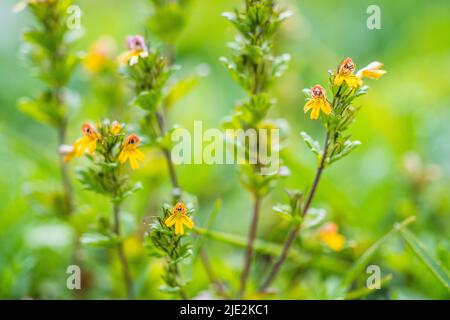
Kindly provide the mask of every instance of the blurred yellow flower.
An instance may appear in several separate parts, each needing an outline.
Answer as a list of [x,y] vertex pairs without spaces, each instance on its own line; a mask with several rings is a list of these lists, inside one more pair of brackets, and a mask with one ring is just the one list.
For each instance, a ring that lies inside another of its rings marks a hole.
[[386,71],[381,69],[383,66],[383,64],[377,61],[373,61],[375,62],[372,62],[368,65],[357,72],[356,75],[361,78],[379,79],[377,78],[379,78],[386,73]]
[[330,248],[335,251],[339,251],[343,249],[345,242],[345,238],[343,235],[338,233],[338,226],[337,224],[333,222],[328,222],[330,223],[325,224],[321,230],[319,232],[319,236],[322,241]]
[[143,58],[148,56],[148,50],[143,37],[138,35],[134,36],[129,36],[127,39],[126,44],[128,51],[121,55],[119,58],[120,63],[125,64],[132,66],[138,62],[139,58]]
[[141,140],[136,134],[132,134],[126,138],[121,147],[121,151],[120,151],[118,159],[120,163],[125,163],[129,159],[131,167],[134,170],[140,167],[138,161],[143,161],[145,157],[141,151],[137,149],[139,145]]
[[127,252],[127,256],[131,259],[134,259],[139,257],[143,255],[144,253],[144,248],[142,245],[142,241],[138,236],[134,235],[129,237],[124,240],[124,251]]
[[113,135],[116,135],[120,133],[122,129],[122,125],[117,121],[113,121],[111,125],[111,129],[110,130]]
[[315,120],[319,118],[320,110],[322,110],[326,115],[330,114],[332,110],[331,106],[327,100],[325,95],[325,91],[323,87],[319,85],[315,85],[311,90],[311,99],[307,101],[304,107],[304,112],[306,113],[312,109],[310,115],[310,119]]
[[345,82],[349,87],[354,88],[358,87],[362,85],[362,81],[360,77],[354,74],[355,68],[355,64],[354,64],[352,59],[351,58],[347,58],[339,65],[337,74],[335,75],[334,80],[334,85],[339,86],[343,84]]
[[109,61],[111,61],[114,54],[115,48],[114,40],[109,37],[102,37],[92,45],[87,54],[84,60],[84,67],[88,72],[93,73],[99,72],[101,70],[107,65]]
[[73,146],[71,151],[67,153],[67,154],[64,158],[65,162],[72,160],[75,156],[80,157],[87,151],[91,154],[95,153],[97,141],[100,139],[100,135],[94,126],[86,122],[82,127],[82,131],[83,135],[81,138],[77,139]]
[[189,218],[187,214],[187,210],[185,206],[182,202],[178,202],[172,210],[172,214],[165,220],[165,223],[167,227],[172,227],[170,226],[175,225],[175,234],[178,235],[183,235],[184,233],[184,225],[191,229],[194,225],[193,221]]

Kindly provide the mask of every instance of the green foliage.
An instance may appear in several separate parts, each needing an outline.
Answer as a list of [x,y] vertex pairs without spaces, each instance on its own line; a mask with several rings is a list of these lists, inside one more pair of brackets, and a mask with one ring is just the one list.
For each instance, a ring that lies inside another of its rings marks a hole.
[[[227,20],[231,21],[239,33],[234,42],[229,45],[232,52],[232,58],[228,59],[224,57],[220,59],[225,65],[234,79],[247,91],[248,97],[237,105],[231,119],[224,121],[225,128],[248,130],[252,129],[258,132],[257,141],[244,141],[232,140],[236,149],[244,148],[245,159],[246,163],[240,166],[239,171],[240,180],[243,186],[256,196],[265,196],[276,185],[276,180],[284,175],[280,171],[274,172],[269,175],[261,175],[260,150],[262,144],[266,144],[266,150],[271,150],[274,145],[269,139],[261,142],[259,130],[267,127],[267,123],[271,122],[269,129],[280,129],[275,125],[275,121],[266,120],[266,115],[275,102],[267,92],[270,84],[283,73],[289,60],[289,55],[285,54],[277,57],[273,55],[273,36],[279,27],[281,22],[289,16],[289,12],[280,10],[274,1],[247,1],[244,10],[236,9],[234,13],[224,13],[223,15]],[[251,157],[256,157],[257,163],[251,163]]]
[[142,187],[140,183],[132,185],[129,182],[129,175],[123,172],[122,165],[119,160],[119,156],[124,147],[125,133],[121,128],[117,133],[113,131],[113,124],[108,120],[103,120],[97,127],[98,133],[101,137],[97,146],[94,154],[87,157],[90,161],[90,165],[82,169],[78,169],[78,176],[81,183],[85,189],[110,197],[113,202],[119,203]]
[[[364,144],[349,156],[324,172],[312,206],[326,209],[325,221],[334,221],[345,238],[345,248],[338,252],[330,249],[319,239],[320,223],[299,233],[288,253],[287,260],[273,285],[269,299],[449,299],[448,290],[397,231],[368,255],[363,254],[395,223],[414,213],[418,218],[412,230],[431,256],[444,270],[450,267],[448,144],[444,141],[449,135],[448,81],[450,48],[444,40],[450,31],[448,20],[449,1],[382,1],[382,30],[367,30],[360,6],[327,1],[318,6],[315,1],[279,1],[294,13],[273,35],[272,56],[282,56],[283,51],[291,53],[292,61],[282,77],[270,82],[268,92],[278,100],[266,113],[264,106],[255,108],[263,116],[287,118],[293,133],[288,139],[290,148],[283,149],[282,156],[291,171],[291,178],[278,181],[279,187],[268,193],[262,204],[253,265],[248,288],[255,288],[272,260],[280,256],[290,217],[290,200],[280,191],[284,188],[310,190],[316,162],[305,156],[308,147],[296,132],[305,131],[318,145],[315,154],[321,155],[324,145],[322,121],[311,121],[299,111],[302,98],[299,89],[323,81],[330,104],[337,92],[326,86],[326,68],[344,54],[351,54],[361,66],[375,58],[384,62],[389,72],[382,80],[370,82],[370,95],[355,94],[350,108],[362,106],[355,122],[344,131],[335,147],[334,156],[344,149],[347,141],[361,140]],[[128,107],[130,86],[111,63],[107,75],[85,74],[76,70],[62,90],[62,103],[59,107],[48,83],[62,82],[67,75],[64,69],[52,82],[48,76],[48,63],[32,63],[31,44],[18,48],[21,32],[40,28],[40,24],[28,10],[17,15],[10,10],[20,0],[1,0],[2,29],[0,52],[1,87],[0,156],[3,172],[0,178],[0,296],[4,299],[123,299],[123,282],[113,244],[105,246],[114,236],[108,198],[82,190],[80,183],[74,183],[75,212],[69,217],[65,214],[64,195],[59,183],[60,173],[56,157],[56,140],[48,129],[35,123],[33,119],[58,128],[64,116],[68,118],[67,137],[79,137],[79,126],[87,119],[109,118],[126,120],[128,132],[147,114],[146,109]],[[164,39],[146,23],[145,29],[155,49],[155,36],[176,46],[174,51],[161,44],[161,52],[183,64],[183,69],[170,75],[159,98],[159,111],[166,110],[168,132],[172,121],[190,129],[193,120],[202,119],[205,127],[217,127],[220,117],[230,113],[230,105],[243,98],[240,86],[226,78],[226,70],[218,60],[231,36],[233,25],[220,18],[220,12],[230,11],[230,1],[195,0],[183,13],[186,30]],[[229,166],[182,165],[176,168],[180,184],[199,198],[198,224],[206,228],[194,228],[194,241],[201,240],[209,255],[211,267],[227,290],[237,287],[240,258],[247,245],[249,200]],[[159,153],[149,151],[142,170],[132,172],[129,181],[142,180],[144,189],[122,203],[122,235],[115,240],[123,244],[135,282],[137,299],[166,299],[171,297],[157,290],[161,282],[161,259],[149,259],[142,247],[143,232],[147,230],[146,220],[160,213],[159,205],[170,198],[166,164]],[[93,40],[106,33],[121,44],[124,35],[144,28],[143,1],[96,1],[77,1],[83,12],[81,21],[88,35],[75,42],[75,32],[67,32],[65,52],[77,58],[74,49],[90,49]],[[182,272],[193,279],[185,288],[191,298],[202,298],[213,289],[199,256],[196,263],[183,264]],[[65,268],[73,262],[76,233],[83,234],[82,292],[67,291]],[[208,64],[211,72],[206,81],[197,81],[194,93],[182,99],[190,90],[181,89],[181,95],[169,93],[177,87],[177,80],[192,84],[190,72],[199,62]],[[371,264],[381,265],[381,290],[367,290],[365,267]],[[365,261],[345,292],[334,289],[363,257]],[[219,195],[223,205],[213,224],[206,223],[206,213]],[[67,164],[73,180],[73,167],[102,168],[88,158]],[[81,94],[83,103],[72,109],[67,86]],[[29,41],[52,43],[39,29],[40,35],[24,34]],[[161,33],[181,24],[171,18],[162,21]],[[310,209],[302,224],[304,228],[309,218],[318,218],[323,209]],[[245,107],[243,124],[256,122],[260,115],[253,117]],[[239,117],[233,117],[229,128],[242,128]],[[271,206],[280,202],[282,212],[273,213]],[[37,61],[49,52],[44,48],[35,55]],[[21,52],[32,65],[22,67]],[[398,15],[402,17],[402,28],[395,28]],[[168,148],[167,134],[159,142]],[[14,104],[23,95],[30,96],[19,101],[20,111]],[[47,82],[37,82],[32,76],[37,75]],[[60,62],[54,67],[60,70],[66,67]],[[122,166],[122,174],[129,174],[127,166]],[[145,143],[153,143],[146,132]],[[160,136],[156,122],[154,136]],[[234,64],[234,56],[229,54],[229,62]],[[19,111],[34,114],[28,118]],[[138,133],[149,130],[143,126]],[[116,54],[110,60],[116,64]],[[238,104],[250,103],[245,99]]]
[[229,46],[232,51],[232,57],[230,60],[226,58],[221,58],[235,80],[246,90],[250,93],[255,94],[262,91],[266,91],[275,77],[281,76],[289,60],[289,55],[285,54],[278,56],[273,56],[272,51],[273,44],[271,39],[283,21],[290,16],[290,12],[279,9],[274,0],[259,0],[257,1],[246,1],[245,10],[241,11],[237,10],[233,13],[228,12],[223,14],[225,18],[232,22],[240,34]]
[[[185,236],[176,234],[173,227],[167,227],[165,223],[166,219],[172,214],[172,208],[166,204],[163,207],[163,216],[158,218],[151,224],[149,234],[148,232],[146,246],[150,255],[154,257],[164,257],[166,261],[162,277],[166,285],[160,288],[163,292],[170,293],[179,293],[183,295],[184,288],[186,284],[181,280],[180,269],[180,264],[181,264],[192,255],[192,248],[191,244]],[[193,209],[188,209],[187,215],[191,216],[193,212]]]
[[79,55],[72,52],[73,42],[78,38],[79,30],[69,30],[67,24],[67,9],[73,4],[73,0],[59,0],[61,1],[30,2],[27,7],[32,14],[36,22],[33,28],[23,33],[24,50],[26,60],[34,73],[49,87],[34,98],[24,98],[20,100],[19,107],[23,112],[38,121],[60,128],[65,126],[67,116],[68,100],[64,90],[81,59]]
[[417,239],[413,233],[406,228],[404,228],[399,230],[402,237],[408,245],[417,256],[425,265],[432,273],[445,288],[450,291],[450,275],[448,270],[435,258],[421,242]]
[[149,30],[165,42],[173,43],[177,38],[186,25],[187,17],[187,10],[190,0],[150,0],[153,5],[153,13],[148,19],[147,25]]

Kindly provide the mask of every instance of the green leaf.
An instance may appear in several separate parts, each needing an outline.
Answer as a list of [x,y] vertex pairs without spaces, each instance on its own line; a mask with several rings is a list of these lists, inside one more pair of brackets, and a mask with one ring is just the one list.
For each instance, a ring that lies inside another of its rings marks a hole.
[[346,291],[361,273],[364,269],[370,260],[381,246],[387,242],[391,237],[395,235],[401,230],[411,223],[415,221],[415,216],[410,216],[401,222],[394,225],[394,227],[386,234],[365,251],[363,255],[356,261],[352,267],[347,273],[343,281],[342,285],[345,290]]
[[142,184],[139,180],[139,182],[137,182],[133,185],[125,190],[124,191],[121,195],[114,199],[115,202],[118,203],[122,202],[123,200],[132,195],[139,190],[143,189]]
[[28,98],[21,98],[18,102],[18,106],[19,110],[32,118],[37,121],[42,123],[47,124],[54,126],[58,126],[58,119],[51,113],[46,111],[41,102]]
[[168,92],[164,98],[162,103],[165,108],[169,108],[173,106],[176,102],[184,96],[197,84],[199,80],[199,76],[192,76],[181,80],[177,82],[170,88]]
[[362,144],[361,143],[360,141],[354,141],[346,140],[344,143],[342,151],[335,155],[331,156],[330,160],[330,164],[346,156],[347,155],[357,147]]
[[80,239],[81,243],[88,246],[97,247],[111,247],[115,246],[121,242],[120,238],[114,235],[109,236],[97,233],[85,233]]
[[318,156],[321,156],[321,150],[319,142],[316,141],[309,136],[306,132],[302,131],[300,134],[303,139],[305,143],[312,152]]
[[432,273],[441,284],[450,291],[450,279],[449,272],[445,268],[429,251],[415,236],[413,233],[406,228],[400,230],[401,235],[408,245],[417,256]]
[[145,110],[151,112],[155,111],[159,103],[161,94],[160,94],[159,90],[151,90],[149,91],[143,91],[138,94],[130,103],[132,105],[140,107]]

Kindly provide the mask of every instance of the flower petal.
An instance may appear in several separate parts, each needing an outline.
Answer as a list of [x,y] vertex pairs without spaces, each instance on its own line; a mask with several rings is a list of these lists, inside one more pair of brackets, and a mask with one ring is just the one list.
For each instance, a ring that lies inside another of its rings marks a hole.
[[170,215],[165,221],[166,226],[169,227],[170,227],[175,224],[175,215]]
[[189,228],[190,228],[191,230],[194,225],[193,221],[191,220],[189,216],[185,215],[183,215],[182,218],[183,223]]
[[184,233],[183,223],[182,223],[181,219],[177,219],[175,223],[175,234],[179,235],[183,235]]
[[319,118],[320,108],[320,104],[315,104],[312,111],[310,115],[310,119],[315,120],[317,120]]

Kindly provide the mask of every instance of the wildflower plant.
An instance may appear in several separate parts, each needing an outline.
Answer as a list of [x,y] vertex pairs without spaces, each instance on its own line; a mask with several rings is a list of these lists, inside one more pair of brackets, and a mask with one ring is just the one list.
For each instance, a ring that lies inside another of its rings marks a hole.
[[[350,154],[361,143],[356,140],[350,140],[351,136],[348,132],[349,127],[355,120],[360,107],[354,104],[355,99],[367,93],[368,86],[364,84],[363,78],[379,79],[385,72],[380,62],[374,62],[356,72],[356,66],[351,58],[347,58],[340,63],[335,71],[329,71],[329,87],[333,98],[328,97],[324,88],[319,84],[303,90],[308,100],[303,108],[305,113],[310,112],[310,119],[315,120],[320,119],[326,131],[325,140],[322,146],[305,132],[300,133],[309,149],[316,155],[318,163],[316,174],[311,187],[305,197],[301,191],[295,193],[303,195],[296,198],[295,210],[288,212],[296,223],[292,223],[281,254],[271,268],[268,275],[261,285],[260,290],[265,291],[275,278],[284,262],[290,247],[305,223],[308,216],[317,212],[311,205],[322,174],[325,168]],[[337,232],[337,228],[334,226],[321,233],[321,238],[332,248],[337,250],[341,248],[344,240]]]
[[89,123],[85,123],[82,128],[82,137],[75,142],[72,150],[67,153],[64,160],[69,161],[76,157],[80,157],[84,155],[88,158],[89,163],[85,168],[78,170],[79,179],[85,189],[104,195],[110,199],[113,207],[113,223],[110,228],[102,228],[102,232],[107,241],[102,238],[100,243],[106,247],[113,246],[117,248],[118,253],[128,297],[133,297],[133,287],[131,274],[122,243],[124,239],[121,233],[120,212],[122,202],[128,197],[141,188],[141,183],[131,183],[127,168],[128,162],[133,170],[139,168],[139,162],[143,160],[143,153],[139,150],[140,138],[135,134],[126,134],[123,124],[116,121],[103,120],[95,126]]
[[[290,12],[283,10],[274,0],[246,0],[244,9],[222,14],[235,26],[239,34],[229,46],[232,53],[231,58],[221,58],[231,75],[247,93],[248,97],[237,105],[233,114],[224,124],[226,128],[246,130],[250,129],[259,131],[265,128],[283,129],[275,121],[266,119],[267,112],[275,103],[274,99],[268,94],[268,89],[275,79],[281,76],[286,68],[290,55],[284,54],[277,56],[273,55],[273,37],[284,20],[290,16]],[[239,175],[242,185],[253,195],[253,215],[248,236],[248,240],[240,286],[239,297],[244,294],[250,270],[253,252],[253,245],[256,235],[261,205],[262,200],[272,188],[277,179],[285,175],[286,169],[269,174],[263,174],[261,170],[263,166],[260,160],[259,150],[263,147],[269,151],[272,147],[270,139],[261,139],[259,134],[255,146],[245,143],[245,155],[250,154],[252,147],[257,150],[256,159],[256,164],[251,164],[248,155],[245,163],[239,166]]]
[[[32,71],[46,86],[34,96],[21,98],[18,103],[19,109],[27,115],[40,122],[54,127],[57,131],[59,145],[65,144],[69,108],[75,102],[74,93],[69,90],[67,86],[80,60],[80,55],[73,52],[73,44],[80,35],[80,31],[76,29],[70,30],[67,23],[67,10],[75,2],[72,0],[23,0],[14,9],[18,13],[26,8],[32,15],[36,23],[28,30],[23,33],[23,49],[27,64],[31,67]],[[67,170],[61,157],[60,166],[63,188],[63,203],[62,210],[69,214],[73,211],[73,202],[72,187]]]
[[191,229],[194,225],[191,216],[194,210],[190,207],[189,210],[183,202],[178,202],[173,208],[166,203],[163,207],[163,215],[155,219],[150,228],[147,238],[148,240],[147,245],[150,255],[154,257],[165,258],[166,262],[164,268],[164,272],[162,275],[165,285],[159,288],[164,292],[177,294],[183,299],[187,299],[185,288],[186,283],[181,278],[180,265],[188,259],[192,254],[191,238],[186,236],[185,227]]

